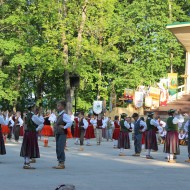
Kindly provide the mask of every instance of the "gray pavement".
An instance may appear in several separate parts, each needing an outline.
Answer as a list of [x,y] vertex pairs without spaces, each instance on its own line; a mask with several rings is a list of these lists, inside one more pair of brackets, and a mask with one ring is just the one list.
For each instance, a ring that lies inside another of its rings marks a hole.
[[53,142],[53,138],[51,138],[49,143],[50,147],[47,148],[43,147],[43,142],[39,142],[40,148],[41,158],[37,159],[37,163],[33,164],[36,168],[36,170],[26,170],[22,169],[23,163],[23,158],[19,157],[21,143],[17,144],[10,142],[6,143],[7,154],[3,156],[0,155],[0,190],[53,190],[58,186],[62,184],[73,184],[76,186],[76,190],[116,190],[120,189],[131,190],[140,190],[151,189],[158,190],[162,189],[173,190],[186,190],[190,188],[190,164],[185,163],[184,160],[187,159],[187,146],[181,146],[181,155],[179,155],[176,164],[167,163],[165,159],[164,160],[165,155],[163,152],[163,145],[159,145],[159,151],[151,153],[155,160],[146,160],[145,156],[147,152],[142,152],[141,157],[132,157],[133,151],[133,146],[130,150],[126,150],[127,157],[118,157],[119,150],[112,148],[114,143],[104,141],[101,146],[97,146],[95,140],[92,140],[92,146],[84,146],[84,151],[82,152],[78,151],[79,147],[80,146],[74,145],[74,139],[68,139],[68,151],[66,151],[66,168],[63,170],[56,170],[51,167],[57,165],[55,151],[55,142]]

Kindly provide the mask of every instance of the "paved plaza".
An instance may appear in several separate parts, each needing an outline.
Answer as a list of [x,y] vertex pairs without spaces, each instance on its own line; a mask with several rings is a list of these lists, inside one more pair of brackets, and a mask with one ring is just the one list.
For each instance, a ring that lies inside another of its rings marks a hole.
[[133,151],[133,147],[129,150],[126,151],[127,156],[123,157],[118,157],[119,150],[112,148],[114,143],[104,141],[101,146],[97,146],[95,140],[91,141],[93,146],[84,146],[84,151],[82,152],[78,151],[79,147],[80,146],[74,145],[74,139],[68,139],[68,151],[66,151],[66,168],[63,170],[56,170],[51,167],[56,165],[55,142],[53,142],[53,138],[50,138],[49,147],[47,148],[43,147],[43,142],[39,142],[40,148],[41,158],[37,159],[37,163],[33,164],[36,168],[36,170],[26,170],[22,169],[23,163],[23,158],[19,157],[22,138],[18,144],[11,142],[6,143],[7,154],[3,156],[0,156],[0,190],[53,190],[58,186],[62,184],[74,184],[77,190],[117,190],[121,189],[128,190],[147,190],[151,189],[158,190],[162,189],[173,190],[186,190],[190,188],[190,164],[185,163],[184,160],[187,159],[187,146],[181,146],[181,155],[179,155],[176,164],[167,163],[165,159],[164,160],[165,155],[163,152],[163,145],[159,145],[159,151],[151,153],[155,160],[146,160],[145,156],[147,152],[142,152],[141,157],[132,157]]

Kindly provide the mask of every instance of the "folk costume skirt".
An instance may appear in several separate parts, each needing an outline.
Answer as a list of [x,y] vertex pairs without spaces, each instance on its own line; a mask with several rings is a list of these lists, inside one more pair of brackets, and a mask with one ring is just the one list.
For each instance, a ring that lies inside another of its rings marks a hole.
[[0,155],[2,155],[6,154],[6,151],[3,137],[1,129],[0,130]]
[[166,137],[164,147],[164,151],[165,153],[176,154],[176,155],[180,154],[179,141],[178,135],[178,131],[168,131],[166,135]]
[[159,150],[158,149],[157,141],[156,134],[155,130],[153,128],[152,130],[146,131],[145,136],[145,149],[151,149],[155,151]]
[[22,157],[39,158],[40,158],[39,147],[38,145],[37,134],[34,130],[34,132],[32,131],[25,131],[23,139],[23,142],[21,147],[20,156]]
[[120,131],[118,141],[118,146],[119,150],[121,148],[127,149],[130,149],[130,144],[129,133],[128,132]]

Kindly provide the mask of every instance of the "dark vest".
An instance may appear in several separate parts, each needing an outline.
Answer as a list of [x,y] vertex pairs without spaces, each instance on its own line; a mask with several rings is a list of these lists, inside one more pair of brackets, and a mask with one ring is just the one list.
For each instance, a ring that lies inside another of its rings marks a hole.
[[128,132],[128,130],[124,125],[125,120],[121,119],[120,122],[120,131],[124,132]]
[[44,125],[51,125],[49,119],[49,117],[45,117],[47,118],[44,118]]
[[170,117],[168,118],[166,124],[167,122],[167,126],[166,130],[169,131],[178,131],[178,124],[173,124],[173,121],[174,117]]
[[134,134],[137,135],[141,134],[139,130],[140,130],[141,126],[140,125],[140,121],[142,120],[138,119],[139,120],[135,122],[134,125]]
[[26,126],[25,131],[36,132],[36,128],[39,126],[32,121],[32,117],[34,114],[30,112],[29,112],[26,117]]
[[79,120],[79,128],[82,132],[83,131],[85,130],[83,126],[84,126],[84,124],[83,119],[85,118],[83,118]]
[[102,129],[102,124],[103,126],[102,119],[98,120],[100,119],[97,119],[97,127],[95,128],[100,129]]
[[147,118],[146,122],[147,126],[147,131],[155,129],[155,126],[150,124],[151,120],[151,118]]
[[107,129],[111,129],[112,125],[112,124],[111,120],[108,120],[107,123]]
[[59,126],[62,125],[64,126],[66,124],[63,120],[63,114],[66,114],[63,112],[62,114],[57,117],[57,120],[54,126],[54,130],[55,134],[67,134],[67,129],[64,129]]

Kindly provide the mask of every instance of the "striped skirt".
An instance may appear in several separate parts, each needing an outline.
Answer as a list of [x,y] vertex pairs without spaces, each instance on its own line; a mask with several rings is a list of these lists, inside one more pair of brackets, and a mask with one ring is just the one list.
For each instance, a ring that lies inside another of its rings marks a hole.
[[127,132],[120,131],[118,141],[118,146],[119,150],[121,148],[127,149],[130,149],[130,144],[129,133]]
[[6,154],[6,151],[3,137],[1,129],[0,130],[0,155],[2,155]]
[[155,130],[151,129],[153,130],[146,131],[145,136],[145,149],[151,149],[155,151],[159,150],[158,149],[157,141],[156,134]]
[[38,158],[40,158],[39,147],[38,145],[37,134],[36,132],[28,132],[28,131],[24,133],[23,142],[21,147],[20,156],[23,157]]
[[177,131],[168,131],[166,135],[166,137],[164,147],[164,151],[165,153],[176,154],[180,154],[179,142],[178,133]]

